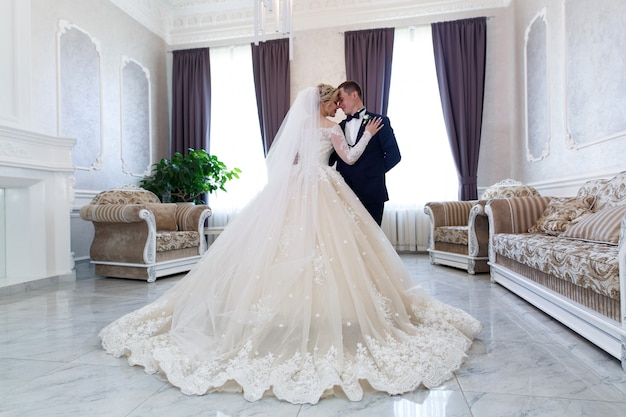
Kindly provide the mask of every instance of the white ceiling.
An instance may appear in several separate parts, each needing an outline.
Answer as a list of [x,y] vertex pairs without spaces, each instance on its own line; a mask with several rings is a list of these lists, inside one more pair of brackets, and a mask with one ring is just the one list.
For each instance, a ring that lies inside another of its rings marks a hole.
[[[171,46],[200,43],[209,44],[242,39],[251,40],[254,36],[254,0],[109,0],[125,12],[164,40]],[[434,16],[446,13],[460,12],[508,6],[511,0],[293,0],[293,32],[328,27],[349,27],[356,24],[375,23],[382,25],[386,22],[423,16]],[[267,32],[274,31],[274,26],[271,22],[265,24]]]

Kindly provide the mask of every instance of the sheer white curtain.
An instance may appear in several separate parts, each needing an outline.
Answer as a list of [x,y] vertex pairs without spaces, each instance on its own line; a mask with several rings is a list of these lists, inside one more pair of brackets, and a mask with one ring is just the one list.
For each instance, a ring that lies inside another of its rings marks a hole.
[[209,226],[221,227],[228,223],[262,187],[266,181],[266,169],[258,117],[253,77],[252,62],[250,45],[210,48],[212,109],[209,153],[216,156],[230,168],[236,167],[242,170],[239,178],[226,183],[227,192],[220,191],[209,196],[209,204],[213,212],[209,220]]
[[427,249],[428,229],[428,219],[423,210],[424,204],[429,201],[450,200],[457,200],[458,181],[444,123],[435,69],[430,25],[407,28],[397,28],[394,37],[394,51],[388,115],[391,121],[402,156],[401,162],[388,173],[386,178],[390,199],[386,204],[382,227],[385,233],[398,251],[423,251]]

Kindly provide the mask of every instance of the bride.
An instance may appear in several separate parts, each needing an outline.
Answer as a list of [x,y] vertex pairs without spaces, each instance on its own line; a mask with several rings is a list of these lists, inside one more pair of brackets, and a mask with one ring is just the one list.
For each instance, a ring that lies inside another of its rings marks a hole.
[[267,156],[268,183],[224,231],[189,274],[156,301],[113,322],[99,332],[105,351],[116,356],[127,356],[130,365],[142,365],[149,374],[159,372],[184,393],[200,395],[216,391],[242,391],[245,398],[253,402],[268,394],[292,403],[317,403],[322,397],[341,392],[351,400],[360,400],[366,387],[396,395],[422,386],[434,387],[449,379],[460,366],[481,324],[465,312],[434,299],[412,283],[406,267],[376,223],[333,167],[328,166],[329,155],[334,149],[345,162],[354,164],[380,126],[380,120],[370,120],[365,137],[353,148],[347,146],[340,127],[326,118],[336,114],[338,93],[333,87],[322,84],[301,91],[288,113]]

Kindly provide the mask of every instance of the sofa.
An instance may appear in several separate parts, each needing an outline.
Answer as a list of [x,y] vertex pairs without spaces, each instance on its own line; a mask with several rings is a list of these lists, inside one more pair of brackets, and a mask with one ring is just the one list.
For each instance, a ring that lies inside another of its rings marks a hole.
[[107,190],[97,194],[88,205],[81,207],[80,218],[93,223],[94,235],[90,248],[90,257],[97,275],[112,277],[143,280],[154,282],[157,278],[190,270],[201,257],[208,247],[204,232],[205,221],[211,214],[211,210],[208,206],[189,203],[161,203],[156,195],[150,191],[134,186]]
[[448,201],[430,202],[425,204],[424,210],[429,218],[429,228],[428,251],[431,264],[438,264],[454,267],[465,270],[470,274],[489,272],[488,257],[488,247],[489,237],[488,222],[484,209],[486,203],[488,199],[500,197],[527,196],[538,196],[539,194],[536,189],[513,179],[505,179],[489,187],[482,193],[480,200],[462,201]]
[[588,181],[580,187],[575,197],[538,197],[495,199],[489,201],[485,207],[489,225],[489,259],[491,280],[503,286],[578,333],[621,361],[622,367],[626,370],[626,254],[626,171],[612,178]]

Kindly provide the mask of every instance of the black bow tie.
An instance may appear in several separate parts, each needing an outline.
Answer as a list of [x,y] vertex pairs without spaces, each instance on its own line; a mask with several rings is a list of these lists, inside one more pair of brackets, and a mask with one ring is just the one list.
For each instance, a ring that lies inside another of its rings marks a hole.
[[360,112],[358,112],[353,115],[347,115],[346,119],[346,123],[353,119],[360,119]]

